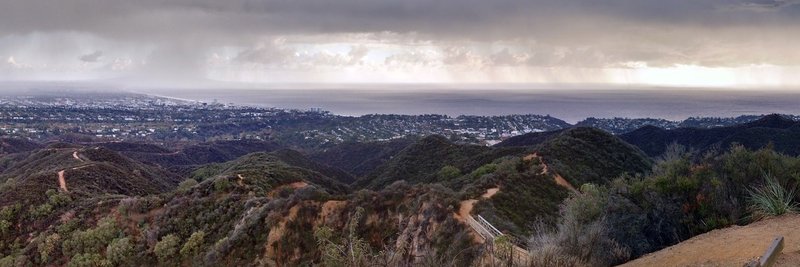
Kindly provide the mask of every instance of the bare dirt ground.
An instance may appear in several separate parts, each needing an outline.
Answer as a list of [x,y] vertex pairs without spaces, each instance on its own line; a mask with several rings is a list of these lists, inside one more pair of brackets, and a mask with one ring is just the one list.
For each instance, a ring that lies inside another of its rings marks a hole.
[[[59,188],[65,192],[69,192],[68,190],[66,181],[65,176],[65,171],[67,170],[62,170],[57,172]],[[79,155],[77,150],[73,152],[72,157],[77,160],[81,162],[85,162],[84,161]],[[72,168],[72,170],[77,170],[88,166],[82,166],[78,167]]]
[[243,182],[245,178],[240,174],[237,174],[238,178],[237,183],[239,186],[244,186],[244,183]]
[[268,234],[268,238],[265,249],[265,254],[270,258],[275,258],[276,255],[281,252],[279,247],[273,247],[273,243],[274,244],[279,241],[284,234],[287,222],[292,221],[296,218],[300,207],[299,205],[294,205],[296,206],[291,207],[288,215],[281,220],[276,227],[271,228]]
[[[474,206],[478,199],[468,199],[460,202],[459,211],[452,216],[456,219],[465,224],[470,225],[468,222],[468,218],[471,218],[471,212]],[[494,195],[500,190],[498,186],[494,188],[489,188],[481,197],[481,199],[486,199],[490,198]],[[472,228],[471,234],[476,241],[483,243],[484,241],[480,234],[473,229]]]
[[62,170],[58,172],[58,178],[59,188],[65,192],[69,192],[67,188],[67,186],[65,178],[65,172],[66,171]]
[[324,224],[327,220],[328,217],[335,211],[341,210],[342,209],[346,207],[347,203],[347,201],[335,200],[331,200],[326,202],[322,205],[319,220],[321,222]]
[[783,235],[785,244],[782,252],[774,266],[800,266],[800,215],[794,214],[764,220],[744,226],[736,226],[712,231],[695,237],[670,247],[644,256],[638,259],[622,265],[630,267],[644,266],[742,266],[747,262],[760,256],[764,253],[775,237]]
[[[455,218],[463,222],[469,217],[474,205],[478,200],[476,199],[472,199],[466,200],[460,202],[459,212],[455,214]],[[481,197],[482,199],[486,199],[490,198],[498,192],[499,192],[499,188],[489,188]]]
[[[278,194],[282,190],[286,188],[297,189],[302,188],[308,186],[308,185],[309,184],[304,181],[297,181],[299,182],[295,182],[288,184],[282,185],[278,187],[275,188],[269,192],[267,193],[268,197],[273,197]],[[241,175],[238,177],[242,177]]]

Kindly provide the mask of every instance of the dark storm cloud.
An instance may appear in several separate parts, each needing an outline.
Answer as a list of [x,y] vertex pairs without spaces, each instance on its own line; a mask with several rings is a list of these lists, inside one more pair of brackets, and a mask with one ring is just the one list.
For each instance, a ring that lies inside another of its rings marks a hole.
[[[440,54],[409,51],[387,55],[382,61],[396,63],[419,58],[421,66],[439,59],[443,65],[517,66],[564,66],[598,68],[621,67],[630,62],[644,62],[649,66],[672,66],[676,64],[689,64],[709,66],[800,65],[800,53],[793,45],[800,42],[800,6],[798,0],[440,0],[138,0],[4,0],[0,5],[0,57],[12,56],[14,51],[3,54],[3,37],[55,33],[66,34],[73,33],[94,36],[107,42],[104,51],[109,60],[129,59],[147,66],[144,71],[159,75],[190,77],[203,74],[209,51],[222,47],[239,47],[230,58],[230,63],[279,65],[294,60],[293,64],[359,64],[371,49],[347,36],[362,34],[394,35],[392,42],[401,45],[419,42],[439,47]],[[342,55],[321,53],[303,54],[291,47],[265,42],[280,36],[315,43],[350,43],[352,50]],[[69,57],[88,62],[98,61],[103,54],[85,54],[85,47]],[[129,52],[112,51],[116,44],[128,44]],[[511,48],[485,48],[501,42]]]
[[464,38],[503,37],[547,35],[546,29],[560,29],[572,26],[593,29],[592,21],[611,21],[651,24],[691,24],[717,26],[729,26],[793,21],[797,18],[758,14],[729,8],[739,6],[758,6],[778,8],[794,5],[794,0],[749,0],[745,1],[723,0],[569,0],[547,1],[515,0],[442,0],[438,1],[422,0],[264,0],[200,1],[178,0],[171,1],[149,0],[130,1],[116,0],[35,0],[15,1],[0,3],[0,29],[5,33],[18,33],[34,31],[87,31],[104,35],[137,38],[167,38],[171,35],[184,36],[239,34],[288,34],[389,31],[400,32],[418,32]]
[[103,52],[101,51],[95,51],[95,52],[88,54],[83,55],[78,58],[80,61],[89,63],[93,63],[98,62],[103,55]]

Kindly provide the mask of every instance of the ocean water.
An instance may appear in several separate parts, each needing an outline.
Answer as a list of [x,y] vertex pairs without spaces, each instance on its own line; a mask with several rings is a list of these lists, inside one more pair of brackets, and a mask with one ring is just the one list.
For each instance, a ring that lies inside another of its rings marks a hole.
[[476,115],[536,114],[549,115],[574,123],[588,117],[624,117],[635,118],[646,117],[679,120],[694,116],[727,117],[746,115],[775,113],[800,114],[800,92],[787,91],[743,90],[637,89],[612,90],[584,89],[543,89],[483,90],[433,89],[429,90],[416,88],[405,90],[323,89],[194,89],[146,91],[157,95],[211,102],[215,100],[220,102],[254,106],[299,109],[320,108],[336,114],[354,116],[369,114],[421,114]]

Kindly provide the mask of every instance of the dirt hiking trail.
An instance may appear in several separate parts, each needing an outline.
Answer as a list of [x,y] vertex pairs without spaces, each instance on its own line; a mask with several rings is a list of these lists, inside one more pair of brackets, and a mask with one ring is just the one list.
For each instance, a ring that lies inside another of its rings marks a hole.
[[[470,199],[466,200],[460,202],[459,212],[454,216],[460,221],[465,222],[467,217],[469,217],[474,205],[479,199]],[[499,186],[494,188],[489,188],[481,197],[481,199],[489,199],[499,191]]]
[[79,151],[74,151],[72,155],[74,159],[75,159],[81,162],[85,162],[84,161],[83,159],[79,157],[78,152]]
[[[571,190],[572,191],[577,191],[577,189],[570,183],[559,174],[554,172],[553,173],[554,179],[557,184],[561,186]],[[546,174],[550,172],[548,166],[540,156],[536,153],[523,157],[525,158],[522,159],[527,160],[531,160],[535,158],[538,158],[541,163],[542,169],[542,174]]]
[[65,172],[66,171],[62,170],[58,172],[58,180],[59,188],[65,192],[69,192],[67,188],[67,186],[65,178]]
[[[65,170],[57,171],[57,177],[58,185],[61,190],[65,192],[69,192],[67,187]],[[76,150],[72,152],[72,157],[80,162],[86,162],[79,155],[79,151]],[[72,168],[70,169],[73,170],[78,170],[89,166],[92,163],[89,163],[89,165],[80,166]]]

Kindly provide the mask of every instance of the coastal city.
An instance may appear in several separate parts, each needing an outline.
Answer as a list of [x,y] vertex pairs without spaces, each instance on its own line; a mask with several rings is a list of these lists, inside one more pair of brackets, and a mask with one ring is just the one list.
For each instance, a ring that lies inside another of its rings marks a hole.
[[[0,97],[0,134],[7,136],[24,137],[34,139],[45,139],[66,135],[106,140],[150,141],[163,140],[193,142],[246,139],[274,139],[290,143],[299,143],[323,146],[347,142],[382,141],[413,136],[442,135],[456,142],[488,145],[492,145],[510,137],[527,133],[551,131],[574,126],[553,116],[528,114],[520,115],[484,116],[463,115],[455,117],[434,114],[422,115],[371,114],[356,117],[336,115],[318,108],[305,110],[242,106],[231,104],[185,100],[140,94],[117,93],[111,94],[77,94],[69,96],[57,95],[20,95]],[[684,121],[644,118],[588,118],[573,125],[595,127],[614,134],[621,134],[649,125],[667,129],[682,127],[708,128],[738,124],[754,120],[760,117],[753,115],[734,118],[690,118]]]

